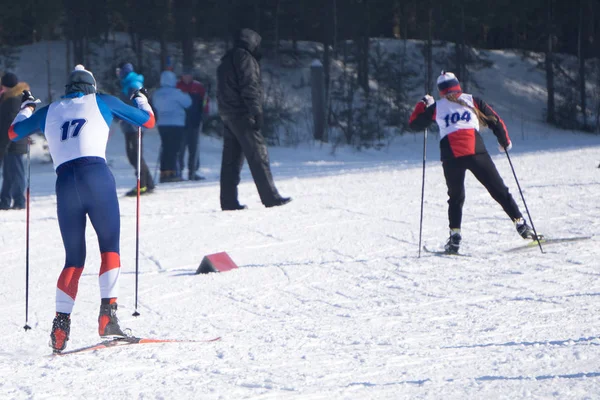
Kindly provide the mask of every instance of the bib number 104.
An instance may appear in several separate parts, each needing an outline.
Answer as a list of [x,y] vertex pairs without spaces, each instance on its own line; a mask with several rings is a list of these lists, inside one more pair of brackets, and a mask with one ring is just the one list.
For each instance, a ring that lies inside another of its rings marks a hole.
[[455,124],[459,122],[460,121],[469,122],[471,119],[471,113],[468,111],[464,111],[461,116],[461,114],[457,112],[455,112],[451,114],[446,115],[444,118],[445,124],[446,122],[446,127],[450,127],[450,124]]

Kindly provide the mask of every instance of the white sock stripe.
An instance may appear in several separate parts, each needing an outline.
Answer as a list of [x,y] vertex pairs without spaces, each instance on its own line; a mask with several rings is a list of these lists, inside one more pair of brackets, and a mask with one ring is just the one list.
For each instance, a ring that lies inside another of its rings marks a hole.
[[61,290],[62,289],[57,288],[56,293],[56,312],[66,313],[70,314],[72,312],[75,300],[68,295],[68,294]]
[[109,298],[118,297],[118,282],[120,274],[120,268],[115,268],[105,272],[99,276],[99,280],[100,292],[101,298]]

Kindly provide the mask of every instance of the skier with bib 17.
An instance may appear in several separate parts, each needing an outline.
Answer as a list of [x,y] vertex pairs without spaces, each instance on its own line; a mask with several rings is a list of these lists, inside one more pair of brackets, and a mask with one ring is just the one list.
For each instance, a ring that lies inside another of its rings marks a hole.
[[409,120],[409,127],[414,130],[423,130],[435,121],[439,127],[441,160],[448,191],[448,211],[450,236],[445,246],[445,252],[453,254],[458,252],[461,240],[462,211],[465,198],[465,190],[464,183],[466,170],[470,170],[476,178],[499,204],[514,223],[517,231],[524,239],[534,239],[534,233],[525,220],[514,199],[505,185],[485,147],[483,140],[479,132],[482,127],[489,127],[496,137],[501,151],[509,151],[512,146],[505,124],[495,111],[482,100],[470,94],[463,93],[458,80],[452,72],[442,72],[437,81],[440,98],[437,102],[429,95],[425,95],[415,108]]
[[101,256],[99,279],[101,300],[98,332],[103,339],[125,336],[119,325],[116,315],[117,308],[118,280],[120,272],[120,213],[114,178],[106,163],[105,155],[110,125],[114,117],[151,129],[156,121],[143,89],[134,92],[132,99],[138,108],[129,106],[113,96],[97,93],[96,82],[93,75],[79,64],[71,73],[62,98],[34,112],[37,101],[29,91],[23,92],[21,109],[9,129],[9,136],[14,142],[40,130],[45,134],[57,174],[56,187],[58,221],[65,250],[65,263],[57,282],[56,299],[56,312],[51,331],[51,346],[56,353],[65,349],[70,333],[70,317],[75,301],[79,280],[84,267],[86,254],[85,231],[87,214],[97,234]]

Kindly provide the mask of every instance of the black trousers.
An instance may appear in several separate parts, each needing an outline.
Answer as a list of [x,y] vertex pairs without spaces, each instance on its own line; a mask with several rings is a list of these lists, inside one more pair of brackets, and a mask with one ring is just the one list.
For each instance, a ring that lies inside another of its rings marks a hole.
[[523,217],[514,199],[505,185],[488,153],[483,153],[470,156],[465,156],[449,160],[443,162],[443,170],[448,190],[449,204],[448,210],[449,224],[449,229],[461,228],[462,214],[463,205],[465,200],[465,190],[464,183],[466,170],[470,170],[476,178],[488,191],[494,200],[500,204],[508,216],[513,220]]
[[161,142],[162,149],[160,163],[160,168],[161,172],[167,171],[171,171],[177,174],[180,172],[178,165],[177,159],[181,144],[181,142],[185,132],[185,127],[181,126],[158,126]]
[[[138,142],[138,132],[125,131],[124,134],[125,135],[126,151],[127,156],[130,163],[136,170],[136,176],[137,174],[137,164]],[[140,187],[147,187],[151,189],[155,187],[153,180],[148,167],[143,157],[143,148],[142,151],[142,156],[140,162]]]
[[188,173],[193,174],[199,169],[199,127],[188,127],[186,126],[178,155],[178,160],[179,170],[183,171],[185,164],[185,152],[187,147],[188,155]]
[[267,147],[263,136],[260,131],[254,128],[252,120],[248,117],[241,117],[237,118],[224,119],[223,139],[224,138],[220,179],[220,200],[222,208],[233,208],[239,205],[237,188],[240,182],[240,177],[245,155],[262,203],[267,206],[277,203],[282,199],[274,184],[271,171]]

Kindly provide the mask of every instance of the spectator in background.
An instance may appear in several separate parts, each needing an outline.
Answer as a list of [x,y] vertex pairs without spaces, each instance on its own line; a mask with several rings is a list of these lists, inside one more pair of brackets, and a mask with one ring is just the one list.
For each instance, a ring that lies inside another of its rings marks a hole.
[[161,72],[160,83],[161,87],[155,91],[152,97],[153,101],[153,107],[156,113],[158,130],[161,138],[160,181],[162,183],[182,181],[178,167],[178,163],[177,159],[186,128],[186,111],[192,104],[192,100],[190,96],[177,88],[177,78],[174,72],[168,70]]
[[185,125],[185,131],[178,156],[179,169],[183,173],[186,147],[188,152],[188,179],[191,181],[204,180],[205,178],[197,174],[200,166],[199,155],[199,137],[203,114],[206,104],[206,92],[204,86],[199,82],[193,79],[193,72],[191,68],[185,68],[182,74],[181,78],[177,84],[177,88],[190,95],[193,104],[187,109]]
[[29,90],[29,85],[23,82],[19,82],[17,77],[14,73],[6,72],[2,77],[0,81],[1,88],[0,103],[0,162],[3,168],[3,178],[2,187],[0,193],[0,210],[5,210],[12,209],[19,210],[25,208],[25,197],[24,193],[26,188],[25,165],[25,154],[27,154],[27,138],[14,142],[10,142],[8,132],[10,126],[13,120],[20,111],[22,98],[24,90]]
[[[120,93],[120,99],[125,103],[129,105],[135,106],[131,98],[134,93],[143,87],[144,79],[143,75],[135,73],[132,63],[123,63],[117,70],[117,74],[120,81],[121,92]],[[137,176],[138,133],[139,128],[125,121],[121,120],[120,125],[125,136],[126,152],[129,161],[136,171]],[[142,150],[142,156],[140,162],[140,194],[149,194],[154,190],[155,185],[148,167],[144,159]],[[126,193],[126,196],[137,196],[137,185],[133,189]]]
[[223,211],[246,209],[238,200],[238,186],[245,154],[262,203],[267,207],[280,206],[290,202],[292,198],[280,196],[274,184],[266,144],[261,131],[263,120],[263,91],[261,73],[259,62],[261,36],[250,29],[242,29],[236,36],[233,48],[224,55],[217,70],[217,96],[219,113],[224,123],[223,136],[224,140],[220,181],[220,202]]

